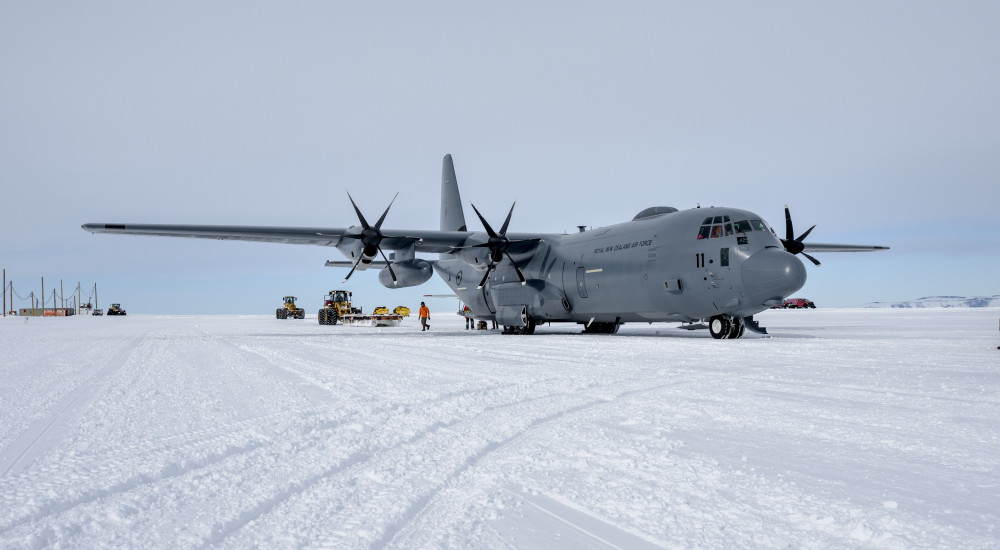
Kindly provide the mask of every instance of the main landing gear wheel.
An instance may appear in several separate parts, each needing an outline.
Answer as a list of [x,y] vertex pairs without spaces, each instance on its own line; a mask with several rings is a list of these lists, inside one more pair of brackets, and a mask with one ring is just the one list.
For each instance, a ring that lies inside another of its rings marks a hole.
[[618,331],[622,323],[618,322],[593,322],[588,325],[584,324],[583,334],[616,334]]
[[711,318],[709,322],[709,329],[713,338],[718,339],[726,339],[730,337],[733,325],[729,316],[723,315],[718,315]]
[[536,321],[528,316],[526,319],[526,325],[522,327],[504,325],[503,334],[514,334],[529,335],[534,334],[536,326]]

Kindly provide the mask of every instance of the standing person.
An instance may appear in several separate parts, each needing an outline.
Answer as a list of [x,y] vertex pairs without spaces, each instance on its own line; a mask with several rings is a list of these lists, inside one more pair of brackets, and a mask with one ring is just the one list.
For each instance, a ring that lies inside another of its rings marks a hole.
[[424,302],[421,302],[418,314],[422,327],[422,331],[429,330],[430,328],[428,322],[430,318],[430,314],[428,309]]
[[474,325],[474,320],[470,308],[465,304],[463,311],[463,315],[466,321],[466,330],[470,330]]

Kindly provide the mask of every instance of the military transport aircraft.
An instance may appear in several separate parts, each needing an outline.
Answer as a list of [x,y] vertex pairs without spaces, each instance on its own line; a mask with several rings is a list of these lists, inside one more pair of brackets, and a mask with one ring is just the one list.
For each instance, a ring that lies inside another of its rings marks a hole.
[[[508,233],[514,205],[497,231],[472,204],[485,231],[468,230],[452,158],[447,154],[443,160],[440,230],[381,229],[392,202],[372,226],[351,198],[360,224],[344,228],[90,223],[81,226],[89,232],[272,242],[336,247],[349,260],[327,263],[328,267],[351,267],[344,281],[356,272],[380,266],[379,282],[389,288],[412,287],[426,282],[435,271],[479,319],[496,320],[506,333],[531,334],[541,322],[569,322],[582,324],[584,333],[615,333],[624,322],[681,322],[683,328],[708,328],[714,339],[741,338],[745,329],[767,333],[751,318],[798,291],[806,282],[806,269],[796,254],[820,264],[809,252],[845,252],[884,250],[889,247],[804,243],[812,228],[795,238],[789,210],[785,207],[785,238],[781,238],[755,213],[733,208],[716,207],[682,210],[662,206],[647,208],[625,223],[570,234]],[[438,254],[436,260],[417,257],[416,252]]]

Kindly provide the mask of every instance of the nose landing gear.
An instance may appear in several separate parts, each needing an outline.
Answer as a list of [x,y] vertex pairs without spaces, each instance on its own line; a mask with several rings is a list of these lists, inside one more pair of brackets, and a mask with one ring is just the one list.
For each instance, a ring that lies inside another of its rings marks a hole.
[[742,318],[725,315],[716,315],[710,319],[709,324],[710,333],[714,339],[734,339],[742,337],[746,328]]

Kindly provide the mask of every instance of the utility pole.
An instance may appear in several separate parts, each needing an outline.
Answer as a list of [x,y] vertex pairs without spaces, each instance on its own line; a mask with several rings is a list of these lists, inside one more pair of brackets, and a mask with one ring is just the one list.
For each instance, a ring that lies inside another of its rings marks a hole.
[[[3,309],[3,317],[6,317],[7,311],[7,299],[6,301],[7,293],[6,272],[4,267],[3,272],[3,286],[4,290]],[[13,296],[11,296],[11,302],[13,302]]]
[[44,317],[45,303],[44,281],[44,277],[41,277],[41,316]]
[[64,310],[66,306],[66,301],[64,296],[63,281],[61,278],[60,283],[60,292],[61,306]]

